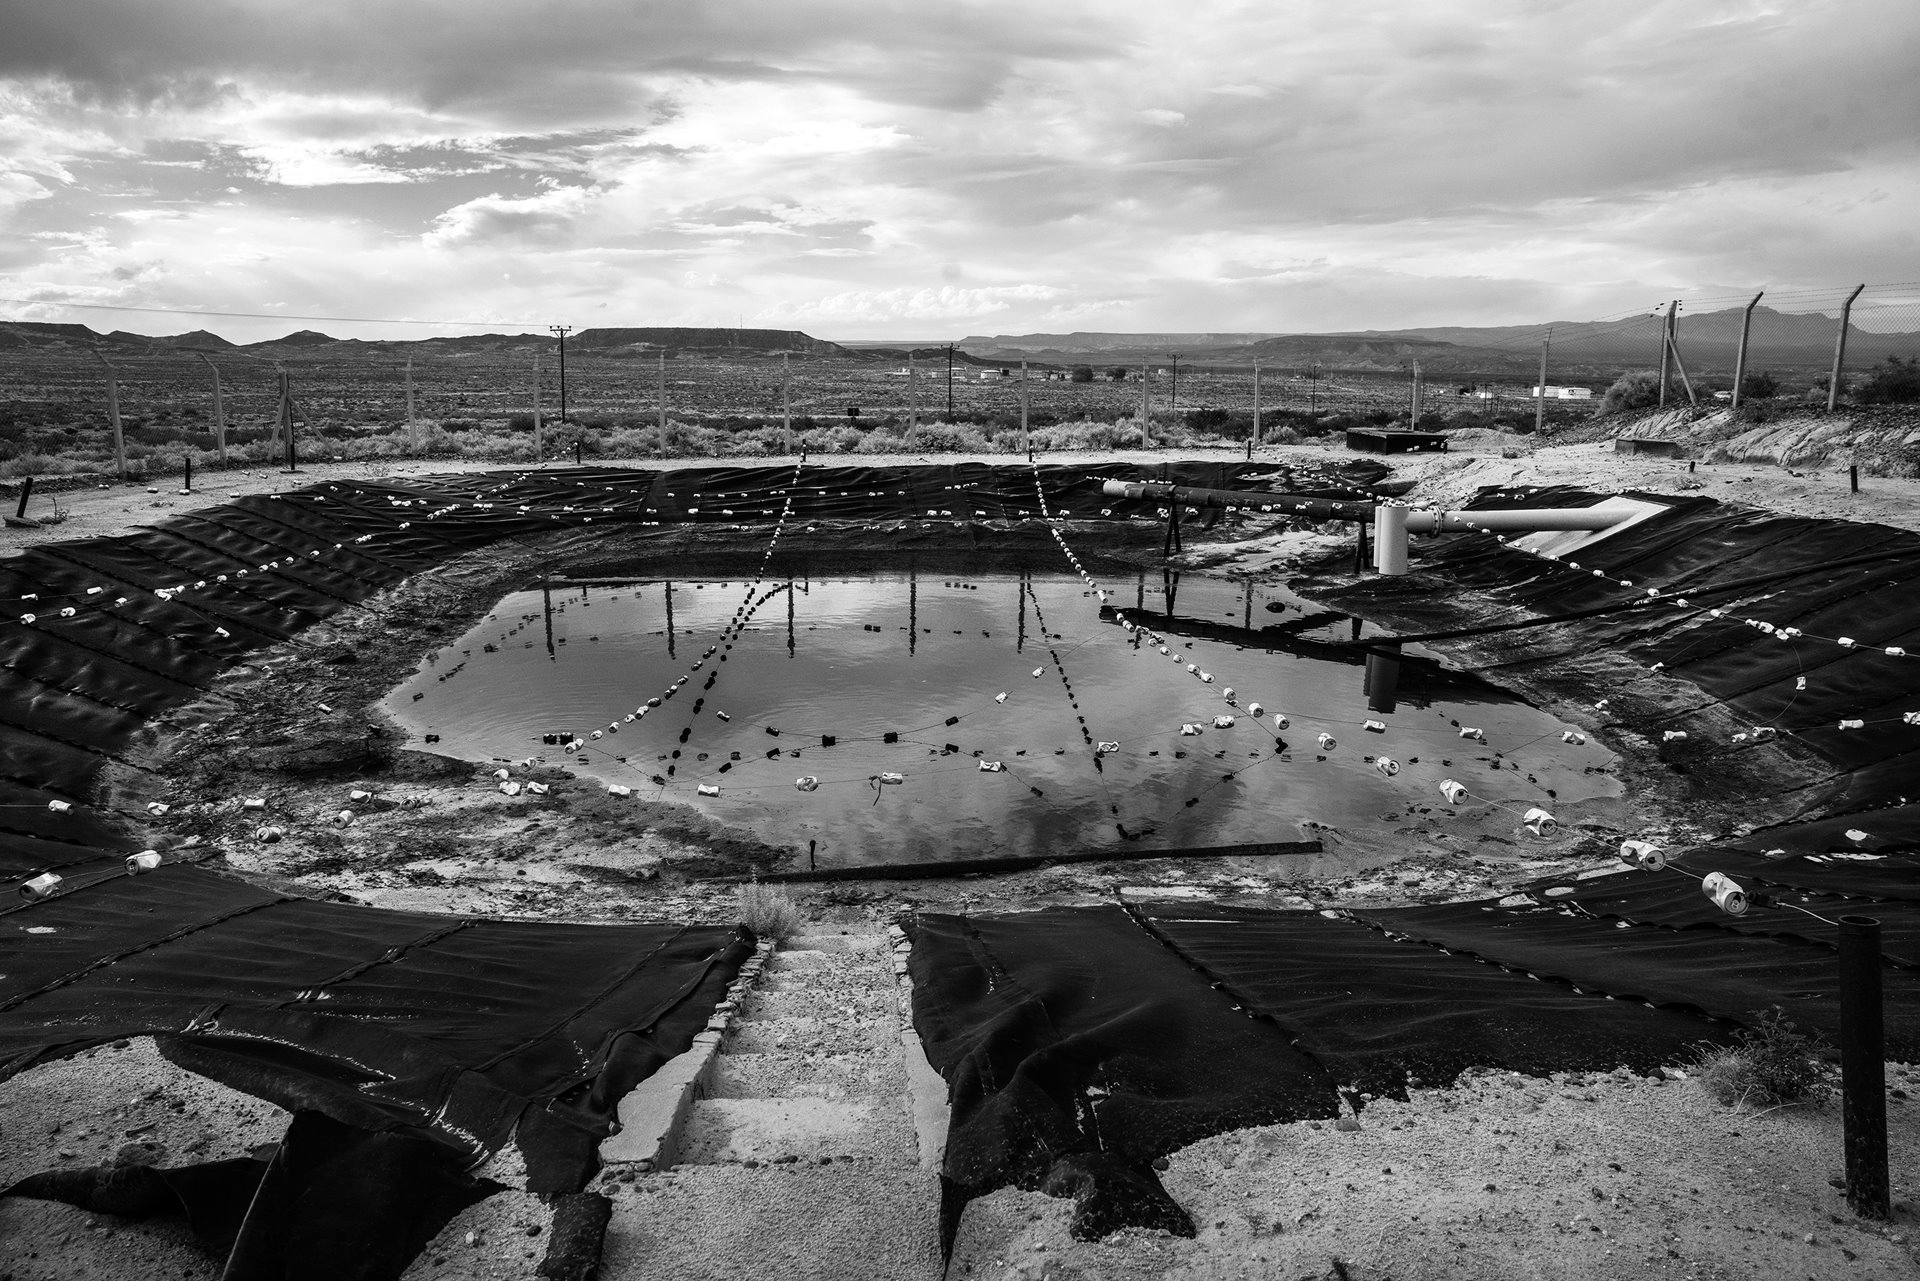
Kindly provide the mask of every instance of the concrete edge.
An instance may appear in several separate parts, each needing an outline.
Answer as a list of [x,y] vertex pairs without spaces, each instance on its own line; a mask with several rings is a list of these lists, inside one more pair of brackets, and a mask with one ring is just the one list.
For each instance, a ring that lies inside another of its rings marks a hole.
[[949,1122],[949,1093],[947,1084],[927,1058],[922,1041],[912,1024],[912,981],[908,973],[907,959],[911,952],[911,943],[901,928],[897,925],[888,927],[891,957],[901,1004],[901,1036],[912,1116],[919,1152],[919,1163],[922,1170],[938,1173],[943,1167]]
[[600,1144],[599,1156],[603,1166],[632,1166],[642,1173],[669,1169],[677,1162],[682,1138],[694,1104],[706,1094],[716,1060],[723,1049],[746,995],[761,978],[776,947],[772,940],[761,939],[703,1029],[689,1049],[663,1065],[621,1099],[616,1112],[618,1129]]

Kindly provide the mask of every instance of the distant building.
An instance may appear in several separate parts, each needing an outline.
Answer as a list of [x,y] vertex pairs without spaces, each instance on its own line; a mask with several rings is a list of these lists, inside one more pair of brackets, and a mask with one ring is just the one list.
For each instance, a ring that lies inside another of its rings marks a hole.
[[[1544,397],[1549,399],[1572,400],[1581,400],[1592,399],[1592,389],[1586,387],[1560,386],[1547,385],[1544,389]],[[1529,395],[1535,398],[1543,397],[1543,390],[1538,384],[1531,388]]]
[[980,371],[978,377],[980,381],[992,381],[1001,379],[1009,376],[1007,370],[993,370],[989,369]]

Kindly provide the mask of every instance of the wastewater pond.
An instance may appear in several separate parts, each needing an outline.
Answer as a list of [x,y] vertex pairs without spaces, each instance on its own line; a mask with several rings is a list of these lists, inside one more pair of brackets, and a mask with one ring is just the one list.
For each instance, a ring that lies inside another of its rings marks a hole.
[[[1255,847],[1312,838],[1322,829],[1392,831],[1418,814],[1466,813],[1517,828],[1533,806],[1576,817],[1581,801],[1620,793],[1601,745],[1563,742],[1564,724],[1416,647],[1357,646],[1375,633],[1278,588],[1194,574],[1152,574],[1109,585],[1106,605],[1075,574],[1004,569],[973,574],[906,572],[782,581],[662,580],[559,586],[513,594],[389,695],[386,709],[416,735],[437,735],[439,751],[472,759],[557,764],[646,798],[680,800],[817,866]],[[1470,791],[1456,811],[1439,790],[1451,778]]]

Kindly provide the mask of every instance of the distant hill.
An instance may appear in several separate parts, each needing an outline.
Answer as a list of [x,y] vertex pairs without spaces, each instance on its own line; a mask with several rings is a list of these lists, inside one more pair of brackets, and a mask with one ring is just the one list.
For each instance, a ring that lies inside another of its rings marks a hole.
[[663,351],[708,354],[796,354],[812,356],[854,356],[859,354],[832,342],[816,339],[799,331],[784,330],[669,327],[588,328],[569,337],[568,346],[608,356],[653,356]]
[[[1257,359],[1270,366],[1368,372],[1408,371],[1416,361],[1433,378],[1468,380],[1535,376],[1546,324],[1480,327],[1446,326],[1323,334],[1260,335],[1180,334],[1037,334],[967,338],[967,350],[986,360],[1037,359],[1058,363],[1166,364],[1175,352],[1184,361],[1214,365],[1246,365]],[[1656,367],[1659,360],[1660,319],[1651,315],[1619,322],[1552,322],[1551,376],[1563,379],[1610,379],[1624,369]],[[1762,306],[1755,309],[1749,343],[1750,368],[1815,373],[1831,364],[1837,319],[1817,314],[1787,314]],[[1679,348],[1690,372],[1726,375],[1735,362],[1743,308],[1680,316],[1678,327]],[[1871,333],[1854,325],[1848,333],[1848,365],[1857,369],[1895,355],[1920,356],[1920,333]]]

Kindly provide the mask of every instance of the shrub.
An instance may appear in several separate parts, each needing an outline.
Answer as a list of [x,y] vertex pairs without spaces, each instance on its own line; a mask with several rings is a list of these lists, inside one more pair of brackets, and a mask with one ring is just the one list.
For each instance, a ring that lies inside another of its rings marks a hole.
[[1091,383],[1094,379],[1094,371],[1090,365],[1074,365],[1070,372],[1070,381],[1074,383]]
[[806,921],[799,908],[785,892],[753,881],[738,887],[737,896],[741,923],[757,937],[783,941],[799,933]]
[[1920,401],[1920,357],[1904,360],[1896,356],[1891,356],[1872,369],[1855,390],[1855,399],[1862,404],[1888,403],[1908,403]]
[[1604,394],[1598,414],[1609,415],[1658,405],[1660,380],[1658,372],[1643,370],[1626,372],[1620,375]]
[[1734,1046],[1706,1048],[1698,1061],[1697,1073],[1701,1082],[1715,1100],[1725,1106],[1753,1105],[1767,1107],[1822,1102],[1832,1091],[1831,1070],[1825,1060],[1831,1049],[1817,1031],[1811,1035],[1800,1032],[1779,1006],[1767,1011],[1755,1011],[1753,1024],[1737,1033]]
[[1741,398],[1743,403],[1750,399],[1770,399],[1780,392],[1780,383],[1776,376],[1769,371],[1743,375],[1741,387]]

